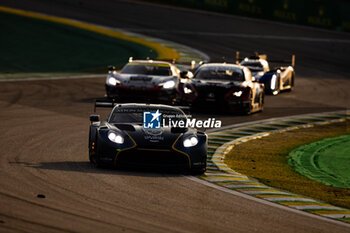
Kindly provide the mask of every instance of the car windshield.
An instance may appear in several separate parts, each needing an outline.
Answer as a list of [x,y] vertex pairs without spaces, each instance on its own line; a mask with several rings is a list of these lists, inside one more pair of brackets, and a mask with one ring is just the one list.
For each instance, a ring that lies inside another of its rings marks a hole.
[[263,71],[263,66],[260,61],[243,61],[242,60],[241,65],[245,66],[250,69],[250,70],[254,72],[255,71]]
[[244,81],[244,76],[243,71],[239,68],[231,66],[206,66],[201,68],[195,73],[194,77],[195,79],[208,80],[219,80],[238,81]]
[[144,115],[149,115],[145,117],[149,117],[153,118],[154,114],[159,110],[160,115],[159,119],[162,126],[164,122],[166,126],[170,124],[167,123],[171,120],[171,121],[178,120],[186,120],[186,117],[183,112],[175,109],[142,108],[115,108],[115,109],[111,114],[109,119],[109,123],[123,123],[136,124],[141,125],[144,121]]
[[120,73],[125,74],[135,74],[150,75],[167,76],[171,76],[171,69],[169,65],[168,64],[150,63],[129,63],[122,69]]

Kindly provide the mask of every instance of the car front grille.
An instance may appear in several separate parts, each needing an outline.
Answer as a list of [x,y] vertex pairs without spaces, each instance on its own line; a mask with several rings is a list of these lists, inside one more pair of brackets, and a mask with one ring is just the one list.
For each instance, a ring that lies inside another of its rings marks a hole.
[[130,77],[130,80],[133,81],[150,81],[153,79],[150,77],[143,77],[134,76]]
[[117,166],[132,166],[155,167],[168,167],[189,168],[189,161],[187,156],[181,153],[177,152],[173,150],[163,149],[136,148],[134,149],[123,151],[118,155],[116,162]]

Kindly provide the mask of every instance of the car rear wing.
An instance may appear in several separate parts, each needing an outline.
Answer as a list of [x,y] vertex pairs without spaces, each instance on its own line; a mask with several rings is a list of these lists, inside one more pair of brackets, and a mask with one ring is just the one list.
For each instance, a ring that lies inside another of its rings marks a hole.
[[193,70],[197,68],[206,62],[204,61],[194,61],[196,60],[188,61],[177,61],[176,59],[168,60],[170,59],[166,59],[161,61],[166,61],[171,63],[177,66],[181,69],[179,70]]
[[98,107],[103,108],[112,108],[116,105],[119,104],[113,99],[95,99],[94,104],[94,112],[96,112],[96,110]]
[[[175,59],[163,59],[158,61],[161,61],[168,62],[173,64],[183,71],[186,70],[194,70],[203,64],[204,64],[208,61],[201,61],[203,60],[198,61],[194,60],[188,61],[179,61]],[[112,65],[106,66],[109,73],[116,71],[119,69],[123,68]],[[128,61],[131,62],[133,61],[133,57],[130,57]],[[151,60],[150,58],[146,58],[145,60]]]
[[[116,99],[108,99],[104,98],[106,99],[95,99],[94,106],[94,113],[96,113],[96,109],[99,108],[112,108],[117,105],[122,103],[119,103],[114,100]],[[187,112],[191,109],[190,108],[189,106],[171,105],[173,107],[179,108],[184,111]],[[148,104],[150,103],[145,103]]]
[[[295,55],[293,54],[291,58],[291,60],[268,60],[269,63],[275,63],[286,64],[290,64],[293,68],[295,65]],[[253,56],[247,57],[250,59],[262,59],[267,60],[267,55],[265,54],[260,54],[256,52]],[[235,63],[238,64],[246,58],[240,58],[240,52],[238,51],[236,51],[235,58]]]

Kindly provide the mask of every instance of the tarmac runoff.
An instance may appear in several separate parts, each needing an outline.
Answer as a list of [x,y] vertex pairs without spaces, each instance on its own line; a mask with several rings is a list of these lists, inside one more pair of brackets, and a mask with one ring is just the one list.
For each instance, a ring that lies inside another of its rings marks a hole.
[[292,116],[253,122],[249,124],[240,124],[227,127],[221,131],[211,132],[208,133],[209,141],[207,167],[207,171],[204,175],[200,176],[201,179],[232,190],[241,192],[248,195],[298,210],[341,221],[346,223],[350,223],[350,210],[348,209],[335,206],[313,199],[268,186],[233,170],[227,166],[224,162],[225,155],[230,152],[234,146],[248,141],[264,137],[274,133],[284,132],[304,128],[309,128],[315,126],[339,122],[343,122],[347,119],[350,119],[350,112],[343,111],[333,112]]

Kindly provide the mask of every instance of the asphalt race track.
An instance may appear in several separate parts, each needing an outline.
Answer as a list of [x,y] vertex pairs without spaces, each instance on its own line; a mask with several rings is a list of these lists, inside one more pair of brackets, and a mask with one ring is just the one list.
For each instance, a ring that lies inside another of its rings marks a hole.
[[[0,127],[2,131],[1,141],[0,175],[0,232],[7,232],[294,232],[350,232],[350,227],[278,208],[221,191],[194,181],[183,175],[134,171],[121,171],[91,168],[88,162],[88,117],[92,110],[92,100],[104,95],[104,78],[11,82],[0,82]],[[274,117],[314,112],[341,110],[350,107],[350,80],[349,73],[350,34],[334,32],[221,15],[123,1],[63,0],[48,1],[40,0],[0,1],[0,5],[8,6],[82,20],[92,23],[122,28],[182,43],[207,53],[213,61],[222,61],[222,57],[233,58],[236,50],[247,54],[257,51],[267,53],[272,58],[284,58],[296,53],[296,91],[266,98],[264,112],[247,116],[212,115],[208,113],[196,114],[201,117],[213,117],[224,120],[224,125]],[[46,198],[37,198],[38,193]]]

